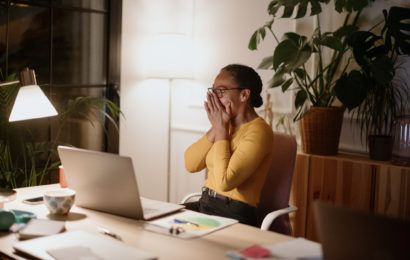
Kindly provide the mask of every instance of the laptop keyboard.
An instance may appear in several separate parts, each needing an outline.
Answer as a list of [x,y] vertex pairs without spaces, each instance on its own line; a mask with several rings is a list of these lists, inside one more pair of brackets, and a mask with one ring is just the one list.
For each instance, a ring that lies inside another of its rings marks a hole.
[[148,208],[144,207],[143,210],[144,214],[152,214],[157,212],[161,210],[154,208]]

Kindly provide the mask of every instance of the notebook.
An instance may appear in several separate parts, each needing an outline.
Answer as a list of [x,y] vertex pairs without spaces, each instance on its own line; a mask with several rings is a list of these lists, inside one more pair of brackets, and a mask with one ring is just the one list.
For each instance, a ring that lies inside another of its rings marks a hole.
[[127,245],[114,239],[101,235],[97,235],[82,231],[72,231],[59,234],[13,243],[13,248],[18,252],[26,254],[35,257],[38,259],[50,260],[57,259],[112,259],[125,259],[129,260],[136,259],[158,259],[155,255]]
[[63,146],[58,146],[58,151],[65,173],[68,187],[76,191],[75,205],[82,207],[136,219],[141,219],[148,220],[171,213],[175,212],[185,207],[184,206],[140,197],[138,187],[137,181],[131,158],[114,154]]
[[409,241],[410,235],[410,222],[402,220],[373,214],[368,212],[339,207],[321,202],[316,201],[314,204],[315,222],[322,246],[324,259],[403,259],[410,259]]

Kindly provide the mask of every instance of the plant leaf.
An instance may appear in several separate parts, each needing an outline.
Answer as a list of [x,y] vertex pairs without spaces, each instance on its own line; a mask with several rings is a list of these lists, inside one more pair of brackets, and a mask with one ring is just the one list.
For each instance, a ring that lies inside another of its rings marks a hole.
[[[344,11],[349,12],[362,10],[363,8],[367,6],[369,1],[367,0],[335,0],[335,10],[340,13]],[[373,1],[375,0],[371,0]]]
[[336,96],[343,104],[345,106],[349,109],[349,111],[353,109],[361,104],[365,98],[367,94],[367,81],[365,76],[360,72],[356,70],[352,70],[348,75],[345,73],[338,79],[335,85],[334,89]]
[[285,81],[282,85],[282,92],[286,92],[286,90],[290,87],[293,82],[293,78],[289,78],[289,79]]
[[394,6],[390,8],[388,16],[384,10],[385,16],[385,26],[381,32],[385,32],[386,45],[388,49],[395,49],[398,53],[402,53],[410,55],[410,24],[407,23],[410,19],[410,8],[403,8]]
[[285,82],[285,72],[282,70],[278,70],[274,75],[271,81],[270,87],[272,88],[280,86]]
[[294,57],[298,50],[298,47],[293,40],[289,39],[286,39],[278,44],[278,45],[275,49],[273,57],[273,67],[276,71],[280,64],[289,62]]
[[282,6],[285,9],[281,17],[286,18],[291,17],[293,13],[295,8],[298,8],[296,18],[301,18],[305,16],[306,14],[307,5],[310,3],[311,7],[310,17],[311,16],[318,14],[322,12],[321,3],[327,4],[331,0],[274,0],[269,3],[268,9],[268,13],[273,16],[277,16],[276,15],[278,11]]
[[305,90],[302,89],[298,91],[295,98],[295,107],[298,108],[302,106],[305,102],[307,99],[307,94]]
[[255,31],[251,37],[248,45],[248,49],[252,50],[256,50],[257,48],[257,38],[259,33],[258,29],[257,31]]
[[379,84],[384,85],[382,84],[387,84],[393,79],[394,73],[394,66],[392,61],[389,57],[385,56],[380,56],[382,57],[377,57],[370,65],[370,70],[373,76],[375,81]]
[[340,39],[340,38],[332,36],[325,36],[321,38],[316,39],[316,43],[319,45],[325,46],[329,48],[334,50],[341,51],[343,50],[343,45]]
[[333,34],[334,36],[339,38],[348,37],[353,33],[357,31],[358,31],[358,27],[354,25],[345,25],[336,30]]
[[260,64],[259,63],[258,69],[272,69],[273,67],[273,56],[267,56],[269,57],[265,57]]

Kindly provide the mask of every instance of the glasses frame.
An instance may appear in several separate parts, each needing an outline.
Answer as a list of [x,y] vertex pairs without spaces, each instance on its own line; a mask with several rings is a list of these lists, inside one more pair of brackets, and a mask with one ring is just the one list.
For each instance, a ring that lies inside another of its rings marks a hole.
[[219,98],[223,97],[224,91],[235,90],[242,90],[245,88],[241,88],[239,87],[237,88],[220,88],[218,89],[208,88],[208,91],[213,93],[217,95],[218,99]]

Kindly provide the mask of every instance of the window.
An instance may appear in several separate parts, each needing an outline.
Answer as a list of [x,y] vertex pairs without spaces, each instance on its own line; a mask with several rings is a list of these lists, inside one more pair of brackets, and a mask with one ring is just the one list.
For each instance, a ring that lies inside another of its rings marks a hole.
[[[35,70],[38,83],[59,112],[68,99],[84,96],[105,97],[119,105],[119,97],[116,92],[119,85],[120,65],[121,11],[122,1],[108,0],[54,0],[8,1],[0,0],[0,67],[5,75],[21,71],[25,66]],[[104,134],[103,126],[97,124],[91,125],[86,121],[73,118],[65,128],[60,140],[67,143],[83,148],[113,152],[118,152],[118,132],[107,123],[108,135]],[[57,120],[55,119],[39,119],[26,122],[33,126],[39,140],[49,140],[56,135],[56,121],[50,124],[44,124],[44,120]]]

